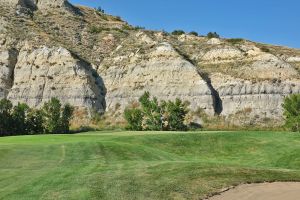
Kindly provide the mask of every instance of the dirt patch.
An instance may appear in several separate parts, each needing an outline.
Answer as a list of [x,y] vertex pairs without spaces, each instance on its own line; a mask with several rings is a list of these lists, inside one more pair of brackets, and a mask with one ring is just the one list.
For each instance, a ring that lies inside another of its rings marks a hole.
[[250,184],[242,185],[215,196],[214,196],[208,199],[210,200],[294,200],[299,199],[300,195],[300,183],[290,182],[277,182],[275,183]]

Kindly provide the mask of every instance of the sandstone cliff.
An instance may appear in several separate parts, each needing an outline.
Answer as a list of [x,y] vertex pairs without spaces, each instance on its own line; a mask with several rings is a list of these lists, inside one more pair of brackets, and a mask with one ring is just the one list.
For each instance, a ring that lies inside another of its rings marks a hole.
[[203,109],[207,114],[212,115],[216,114],[227,117],[236,115],[246,110],[248,118],[255,119],[255,123],[263,122],[267,119],[282,120],[282,111],[281,106],[284,96],[294,93],[299,93],[300,89],[299,71],[300,67],[300,50],[255,43],[245,40],[211,39],[189,35],[174,36],[163,32],[143,30],[130,26],[118,17],[108,15],[86,7],[76,7],[70,4],[65,0],[0,0],[1,9],[0,14],[0,98],[9,98],[15,103],[20,101],[25,102],[32,106],[39,106],[53,96],[78,107],[100,112],[121,113],[124,108],[138,99],[143,92],[147,91],[161,99],[173,99],[178,97],[189,102],[192,110]]

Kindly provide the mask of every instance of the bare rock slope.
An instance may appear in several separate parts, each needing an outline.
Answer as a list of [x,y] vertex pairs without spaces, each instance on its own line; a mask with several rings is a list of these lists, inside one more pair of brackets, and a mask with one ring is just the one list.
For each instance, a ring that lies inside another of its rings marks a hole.
[[201,109],[210,115],[218,114],[228,117],[247,110],[249,117],[261,121],[268,119],[282,120],[281,104],[285,96],[294,93],[299,93],[300,89],[299,71],[300,67],[300,50],[255,43],[250,41],[238,39],[223,39],[200,37],[185,34],[178,36],[171,35],[163,32],[143,30],[129,25],[118,17],[105,14],[90,8],[73,6],[65,0],[0,0],[1,9],[0,14],[0,98],[9,98],[15,103],[20,101],[25,102],[32,106],[39,106],[53,96],[78,107],[101,112],[106,111],[110,113],[121,112],[127,106],[137,100],[144,91],[148,91],[160,99],[171,99],[180,98],[190,102],[190,108],[195,111]]

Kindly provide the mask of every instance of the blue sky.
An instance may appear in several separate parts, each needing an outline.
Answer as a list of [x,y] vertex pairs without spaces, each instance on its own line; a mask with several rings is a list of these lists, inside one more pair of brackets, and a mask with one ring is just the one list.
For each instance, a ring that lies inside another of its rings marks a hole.
[[109,14],[120,16],[131,24],[146,27],[147,29],[171,31],[175,29],[182,29],[186,31],[196,31],[201,34],[205,34],[210,31],[217,31],[222,37],[231,38],[243,38],[260,42],[300,48],[300,0],[216,0],[212,1],[208,0],[69,0],[74,4],[86,5],[92,7],[96,7],[100,6]]

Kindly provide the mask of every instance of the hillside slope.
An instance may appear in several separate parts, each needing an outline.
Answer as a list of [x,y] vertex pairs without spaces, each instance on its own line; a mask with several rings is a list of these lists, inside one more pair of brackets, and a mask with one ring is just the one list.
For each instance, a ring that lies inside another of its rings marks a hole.
[[[284,96],[293,93],[299,93],[300,89],[299,71],[300,67],[300,50],[255,43],[247,40],[221,39],[185,35],[176,36],[157,31],[142,30],[129,25],[118,17],[107,15],[90,8],[80,6],[76,7],[63,0],[52,1],[48,0],[0,0],[0,98],[9,98],[15,103],[20,101],[25,102],[32,106],[38,106],[52,97],[57,97],[64,102],[69,102],[79,108],[101,112],[108,112],[118,117],[126,106],[133,103],[145,90],[161,99],[173,99],[178,97],[191,103],[191,110],[203,110],[210,115],[218,114],[227,117],[237,116],[246,113],[252,123],[264,122],[270,120],[281,120],[282,116],[281,104]],[[193,116],[196,122],[199,116]]]

